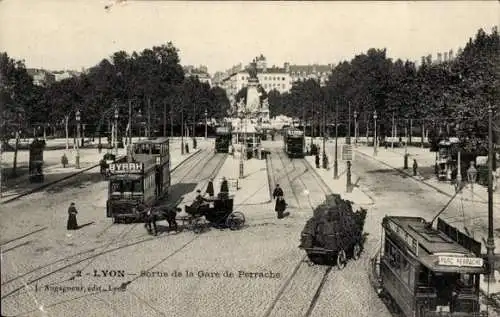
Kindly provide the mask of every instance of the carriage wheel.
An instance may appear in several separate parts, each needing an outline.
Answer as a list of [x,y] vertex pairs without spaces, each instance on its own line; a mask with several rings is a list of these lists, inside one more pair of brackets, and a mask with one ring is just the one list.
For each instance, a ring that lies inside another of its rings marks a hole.
[[227,217],[226,222],[226,226],[232,230],[237,230],[241,228],[244,225],[245,221],[245,217],[243,213],[239,212],[233,212]]
[[361,248],[359,244],[357,243],[356,243],[353,248],[353,258],[354,260],[358,260],[360,257],[361,252]]
[[192,220],[192,224],[193,232],[196,234],[198,234],[202,232],[204,228],[204,224],[201,219],[202,218],[197,218]]
[[347,263],[347,259],[345,251],[342,249],[338,252],[337,259],[337,265],[339,269],[344,269]]

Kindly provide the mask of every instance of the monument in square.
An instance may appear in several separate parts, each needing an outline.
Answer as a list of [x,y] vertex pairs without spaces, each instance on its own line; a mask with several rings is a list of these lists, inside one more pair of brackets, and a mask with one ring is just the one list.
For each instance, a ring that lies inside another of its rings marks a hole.
[[257,72],[256,59],[250,64],[248,70],[249,76],[247,88],[246,104],[240,100],[238,104],[238,113],[240,118],[245,117],[252,122],[259,123],[263,121],[268,122],[269,120],[269,109],[267,99],[261,100],[262,94],[260,90],[262,89],[259,83],[259,80],[257,76]]

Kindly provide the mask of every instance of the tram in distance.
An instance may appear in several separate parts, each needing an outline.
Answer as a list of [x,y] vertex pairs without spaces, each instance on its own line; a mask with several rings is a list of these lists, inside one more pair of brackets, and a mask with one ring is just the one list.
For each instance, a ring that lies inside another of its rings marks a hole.
[[481,244],[462,233],[439,218],[436,230],[424,218],[416,217],[385,216],[382,222],[383,235],[379,261],[372,261],[374,275],[378,275],[378,287],[380,296],[386,299],[406,317],[471,317],[488,316],[487,311],[481,311],[479,295],[480,274],[486,274],[486,269],[481,253]]
[[305,141],[304,132],[298,129],[294,128],[288,128],[284,130],[284,150],[288,157],[292,158],[294,157],[299,158],[303,158],[305,155],[305,151],[304,149],[305,145]]
[[220,126],[216,128],[215,150],[215,153],[228,153],[232,140],[231,126]]
[[109,171],[110,176],[108,186],[107,217],[113,218],[114,222],[127,219],[138,220],[141,216],[140,211],[137,207],[140,205],[147,207],[151,207],[156,205],[167,196],[171,185],[169,141],[168,138],[158,138],[139,141],[133,144],[130,152],[127,157],[127,162],[114,163],[110,164]]

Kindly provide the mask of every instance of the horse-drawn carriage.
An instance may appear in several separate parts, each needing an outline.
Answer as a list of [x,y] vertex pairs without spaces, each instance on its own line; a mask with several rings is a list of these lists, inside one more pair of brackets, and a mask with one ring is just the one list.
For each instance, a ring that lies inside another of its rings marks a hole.
[[234,200],[233,196],[226,196],[226,197],[219,195],[219,197],[212,199],[206,199],[208,204],[203,204],[198,207],[196,207],[185,205],[185,211],[188,215],[185,219],[191,226],[195,233],[200,233],[210,224],[219,228],[228,228],[232,230],[238,230],[245,224],[245,217],[243,213],[237,211],[233,211]]

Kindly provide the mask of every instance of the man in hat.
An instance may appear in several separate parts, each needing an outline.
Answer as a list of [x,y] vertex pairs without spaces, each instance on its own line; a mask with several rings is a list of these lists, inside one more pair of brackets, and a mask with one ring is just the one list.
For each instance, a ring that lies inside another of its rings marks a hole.
[[202,208],[206,207],[207,205],[208,200],[204,198],[201,194],[201,190],[198,189],[196,192],[197,192],[197,195],[194,201],[191,206],[191,208],[195,208],[199,211]]
[[145,226],[149,234],[153,234],[156,236],[158,233],[156,223],[157,219],[156,215],[151,207],[149,207],[145,209],[144,214]]

